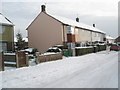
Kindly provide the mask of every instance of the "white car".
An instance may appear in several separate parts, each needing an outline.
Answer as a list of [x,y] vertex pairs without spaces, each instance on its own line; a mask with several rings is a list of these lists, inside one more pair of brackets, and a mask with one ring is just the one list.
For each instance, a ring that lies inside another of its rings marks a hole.
[[52,52],[57,53],[61,53],[63,51],[59,48],[55,47],[53,47],[49,48],[46,52]]
[[33,48],[28,48],[20,51],[24,51],[30,54],[35,54],[33,53],[37,52],[37,49]]

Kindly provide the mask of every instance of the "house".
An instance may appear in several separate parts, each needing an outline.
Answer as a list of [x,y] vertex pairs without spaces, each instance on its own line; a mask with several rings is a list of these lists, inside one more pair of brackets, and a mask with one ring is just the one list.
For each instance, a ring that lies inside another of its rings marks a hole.
[[14,51],[14,24],[7,18],[2,14],[0,12],[0,20],[1,18],[0,23],[0,52],[3,51]]
[[114,43],[115,39],[114,38],[110,36],[106,36],[106,41],[109,45],[110,44]]
[[115,44],[116,42],[119,46],[120,44],[120,36],[118,36],[115,40]]
[[76,43],[79,44],[78,46],[82,44],[89,43],[97,41],[104,41],[106,33],[96,28],[94,23],[93,26],[91,26],[87,25],[80,22],[79,23],[79,18],[76,18],[76,21],[63,17],[58,16],[49,14],[46,11],[46,6],[44,5],[41,6],[41,11],[40,13],[27,28],[28,32],[28,43],[29,47],[35,48],[38,49],[39,52],[43,53],[49,48],[52,46],[57,45],[61,45],[68,46],[68,48],[74,48],[76,45]]

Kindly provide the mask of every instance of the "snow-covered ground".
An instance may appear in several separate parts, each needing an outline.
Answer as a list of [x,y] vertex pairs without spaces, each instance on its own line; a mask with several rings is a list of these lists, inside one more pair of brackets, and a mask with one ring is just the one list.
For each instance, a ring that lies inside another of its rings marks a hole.
[[112,51],[111,52],[107,51],[101,51],[103,52],[94,53],[81,56],[77,57],[73,57],[65,58],[64,59],[50,62],[42,63],[38,65],[34,66],[27,67],[0,72],[0,76],[2,73],[2,87],[5,88],[118,88],[118,52]]

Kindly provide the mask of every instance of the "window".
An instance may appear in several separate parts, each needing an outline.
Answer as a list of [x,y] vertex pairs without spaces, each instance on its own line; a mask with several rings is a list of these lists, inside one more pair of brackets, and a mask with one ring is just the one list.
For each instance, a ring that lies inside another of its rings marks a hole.
[[74,27],[68,26],[67,27],[67,33],[70,34],[74,34]]
[[0,42],[0,52],[5,51],[7,51],[7,43]]
[[0,26],[0,34],[3,34],[5,31],[5,26]]

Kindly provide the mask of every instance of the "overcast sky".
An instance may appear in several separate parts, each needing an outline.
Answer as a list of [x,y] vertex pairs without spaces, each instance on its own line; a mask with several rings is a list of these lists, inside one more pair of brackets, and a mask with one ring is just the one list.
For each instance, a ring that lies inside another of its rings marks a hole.
[[[2,5],[0,5],[1,6],[0,11],[1,12],[15,24],[15,35],[17,32],[21,32],[24,38],[25,37],[27,36],[27,32],[26,29],[27,27],[40,12],[41,10],[41,6],[42,4],[46,4],[46,8],[48,13],[69,18],[75,20],[76,17],[78,16],[80,20],[80,22],[87,24],[92,26],[93,23],[95,23],[97,28],[103,31],[104,31],[109,35],[115,38],[118,36],[118,1],[120,0],[58,0],[60,1],[54,0],[2,0]],[[20,1],[22,2],[19,2]]]

